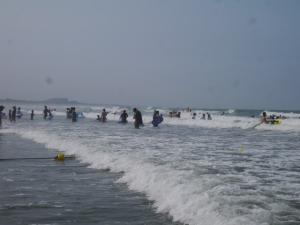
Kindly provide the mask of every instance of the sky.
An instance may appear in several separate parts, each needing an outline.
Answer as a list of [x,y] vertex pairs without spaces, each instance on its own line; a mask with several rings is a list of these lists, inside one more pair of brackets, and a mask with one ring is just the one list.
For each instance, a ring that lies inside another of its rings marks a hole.
[[0,0],[0,98],[12,98],[28,100],[41,100],[56,97],[65,97],[83,102],[129,105],[212,108],[279,109],[300,109],[300,1],[294,0],[125,0]]

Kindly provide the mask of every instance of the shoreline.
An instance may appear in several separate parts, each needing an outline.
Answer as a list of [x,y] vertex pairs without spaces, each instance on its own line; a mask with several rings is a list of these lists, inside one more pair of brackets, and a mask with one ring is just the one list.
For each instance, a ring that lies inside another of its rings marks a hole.
[[[151,224],[156,225],[175,224],[179,225],[180,223],[173,222],[169,216],[165,214],[156,213],[152,202],[148,200],[144,194],[129,190],[125,184],[115,182],[122,176],[118,173],[113,173],[106,170],[98,170],[89,168],[85,165],[76,160],[66,160],[62,162],[49,159],[31,159],[27,160],[6,160],[0,161],[0,172],[1,176],[0,185],[3,187],[0,196],[0,224],[116,224]],[[48,150],[41,144],[36,143],[30,140],[24,139],[15,134],[0,133],[0,159],[9,158],[46,157],[55,157],[56,151]]]

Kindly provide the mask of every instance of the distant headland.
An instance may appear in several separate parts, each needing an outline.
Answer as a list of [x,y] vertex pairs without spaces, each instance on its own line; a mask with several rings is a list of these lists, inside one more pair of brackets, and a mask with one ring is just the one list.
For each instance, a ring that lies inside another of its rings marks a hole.
[[7,98],[3,99],[0,99],[0,102],[13,103],[43,103],[60,104],[83,104],[85,103],[81,103],[75,100],[70,100],[67,98],[52,98],[44,100],[37,101],[29,100],[24,100],[16,99]]

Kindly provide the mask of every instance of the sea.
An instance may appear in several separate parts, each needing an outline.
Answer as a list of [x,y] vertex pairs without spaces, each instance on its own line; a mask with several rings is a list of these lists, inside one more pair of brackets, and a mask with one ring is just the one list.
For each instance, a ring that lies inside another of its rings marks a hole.
[[[43,120],[42,115],[44,104],[19,104],[19,105],[23,113],[23,117],[14,123],[4,120],[0,134],[0,162],[1,166],[0,221],[4,221],[17,224],[178,224],[201,225],[300,225],[300,111],[213,109],[192,109],[192,112],[178,108],[170,108],[138,107],[143,116],[144,126],[139,129],[134,129],[132,107],[112,105],[76,105],[76,112],[82,112],[83,117],[74,122],[66,118],[66,108],[72,105],[48,105],[53,112],[53,120]],[[259,118],[263,111],[283,117],[280,124],[259,124]],[[75,156],[75,160],[67,160],[62,164],[46,158],[54,156],[58,152]],[[151,125],[153,110],[158,110],[164,117],[164,121],[156,128]],[[109,112],[106,124],[95,120],[104,108]],[[120,113],[126,109],[129,115],[127,124],[118,124]],[[168,116],[170,111],[181,111],[181,118],[172,118]],[[39,191],[42,187],[46,188],[43,195],[36,196],[32,190]],[[211,114],[212,120],[201,119],[203,113]],[[35,222],[30,220],[31,215],[43,218]],[[55,216],[41,217],[46,212],[53,212]],[[3,103],[7,114],[12,105]],[[29,120],[32,108],[35,112],[34,120]],[[46,159],[26,160],[24,158],[42,158]],[[196,118],[192,119],[192,114],[196,112]],[[87,212],[83,209],[94,209]]]

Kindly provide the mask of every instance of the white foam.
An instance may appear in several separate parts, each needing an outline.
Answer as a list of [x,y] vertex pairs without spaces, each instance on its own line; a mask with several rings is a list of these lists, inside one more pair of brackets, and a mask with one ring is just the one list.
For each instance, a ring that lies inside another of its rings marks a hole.
[[[187,126],[197,127],[212,128],[236,128],[247,129],[252,128],[256,125],[260,123],[260,118],[243,117],[237,116],[233,116],[213,115],[211,120],[205,120],[201,119],[201,112],[199,112],[195,119],[192,119],[192,113],[185,112],[181,113],[181,118],[171,118],[167,116],[164,117],[164,124],[174,125]],[[280,125],[263,124],[256,127],[254,129],[265,130],[292,131],[300,132],[300,119],[295,119],[295,117],[288,119],[284,119]],[[151,121],[151,117],[147,118],[147,121]]]
[[99,146],[98,142],[92,143],[88,146],[84,141],[77,138],[68,137],[64,137],[58,134],[53,134],[45,131],[34,129],[36,130],[23,129],[19,128],[17,129],[11,129],[5,132],[13,132],[18,134],[25,138],[34,140],[35,142],[44,144],[49,148],[55,148],[64,151],[68,154],[75,154],[82,162],[89,163],[92,168],[100,169],[104,169],[108,168],[115,172],[125,172],[118,182],[126,182],[130,189],[145,193],[149,199],[154,200],[154,205],[158,212],[169,213],[175,221],[180,221],[192,225],[237,225],[241,224],[248,225],[255,225],[250,219],[234,214],[226,217],[227,213],[222,212],[222,207],[217,199],[219,193],[212,188],[218,184],[218,177],[214,178],[208,177],[195,177],[192,170],[177,170],[167,165],[157,165],[148,161],[142,153],[134,153],[125,151],[121,152],[107,151],[104,146]]

